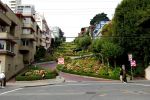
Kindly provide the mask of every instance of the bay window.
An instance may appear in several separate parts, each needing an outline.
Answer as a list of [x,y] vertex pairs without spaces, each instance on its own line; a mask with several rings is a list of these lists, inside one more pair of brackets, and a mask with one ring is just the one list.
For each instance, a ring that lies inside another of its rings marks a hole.
[[0,40],[0,50],[4,50],[4,48],[5,42],[2,40]]
[[13,52],[14,49],[12,48],[14,48],[12,43],[9,41],[4,40],[0,40],[0,51],[6,51]]

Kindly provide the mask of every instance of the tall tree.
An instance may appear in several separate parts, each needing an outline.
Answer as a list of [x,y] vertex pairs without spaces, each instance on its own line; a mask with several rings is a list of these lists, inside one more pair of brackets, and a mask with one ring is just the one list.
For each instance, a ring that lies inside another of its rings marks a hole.
[[108,19],[107,14],[103,13],[99,13],[101,14],[96,14],[93,18],[92,20],[91,18],[90,25],[94,25],[98,23],[100,22],[98,21],[104,21],[102,20],[109,21],[109,17]]
[[146,67],[147,65],[150,60],[150,40],[149,38],[150,34],[150,30],[149,30],[143,26],[143,23],[149,19],[150,19],[150,0],[123,0],[121,3],[116,9],[113,21],[113,29],[112,27],[113,32],[113,36],[115,36],[114,41],[120,45],[120,46],[124,48],[126,54],[128,53],[132,53],[134,58],[137,58],[135,59],[144,63]]

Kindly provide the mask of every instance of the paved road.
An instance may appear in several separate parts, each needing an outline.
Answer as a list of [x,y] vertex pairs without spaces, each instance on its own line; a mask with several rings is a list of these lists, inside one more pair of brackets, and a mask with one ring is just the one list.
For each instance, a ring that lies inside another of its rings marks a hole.
[[85,76],[76,75],[67,73],[60,72],[59,75],[64,78],[65,78],[65,81],[68,82],[72,82],[72,81],[76,82],[89,81],[106,81],[109,82],[107,81],[111,82],[109,81],[121,82],[117,80],[118,81],[108,79],[98,78],[91,77]]
[[150,84],[140,83],[127,83],[127,84],[112,82],[100,82],[94,81],[90,82],[85,81],[87,82],[69,82],[57,85],[52,85],[37,87],[19,88],[12,88],[12,90],[6,88],[4,89],[0,89],[0,100],[149,100],[150,96]]
[[36,64],[39,65],[43,67],[44,68],[52,69],[52,70],[56,69],[57,63],[58,62],[52,61],[50,62],[40,63]]

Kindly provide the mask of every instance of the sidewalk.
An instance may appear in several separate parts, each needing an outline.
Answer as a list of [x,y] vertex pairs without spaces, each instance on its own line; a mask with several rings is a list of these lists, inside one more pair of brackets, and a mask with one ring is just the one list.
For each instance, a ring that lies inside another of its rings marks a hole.
[[15,81],[7,82],[6,86],[12,86],[25,87],[34,87],[41,86],[52,85],[62,83],[65,81],[64,78],[58,76],[58,77],[55,78],[57,79],[49,79],[43,80],[29,81]]

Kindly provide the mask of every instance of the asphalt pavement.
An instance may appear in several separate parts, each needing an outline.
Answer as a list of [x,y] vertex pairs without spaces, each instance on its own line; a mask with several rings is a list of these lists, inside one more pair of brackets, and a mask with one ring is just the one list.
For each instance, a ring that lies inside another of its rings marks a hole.
[[53,85],[49,85],[33,87],[18,87],[9,89],[5,88],[5,89],[0,89],[0,100],[149,100],[150,96],[150,86],[149,81],[140,81],[140,83],[132,83],[134,82],[126,83],[111,82],[107,82],[91,81],[92,82],[87,81],[84,81],[80,82],[66,82],[58,84]]

